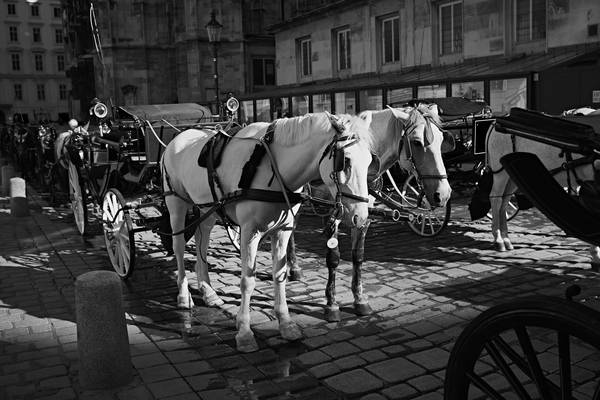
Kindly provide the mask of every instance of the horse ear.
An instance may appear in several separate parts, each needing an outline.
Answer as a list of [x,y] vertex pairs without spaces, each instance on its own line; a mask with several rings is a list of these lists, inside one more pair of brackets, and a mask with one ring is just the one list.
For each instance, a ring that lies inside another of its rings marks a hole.
[[406,120],[409,118],[409,114],[402,111],[398,109],[392,107],[388,105],[387,107],[392,111],[393,116],[399,119]]
[[443,135],[443,141],[441,145],[441,152],[443,153],[447,153],[453,151],[455,148],[455,140],[452,134],[446,131],[442,131]]
[[330,122],[337,132],[342,133],[345,129],[343,120],[337,116],[332,114],[327,111],[324,111],[328,118],[329,118]]

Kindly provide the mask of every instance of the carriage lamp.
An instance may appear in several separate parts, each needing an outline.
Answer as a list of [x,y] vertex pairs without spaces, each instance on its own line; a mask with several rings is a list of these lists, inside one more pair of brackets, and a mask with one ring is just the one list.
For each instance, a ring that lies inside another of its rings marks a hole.
[[220,106],[219,95],[218,75],[217,54],[217,50],[220,39],[222,29],[223,25],[216,20],[215,13],[214,9],[211,13],[211,18],[209,22],[205,26],[207,30],[209,42],[212,44],[213,50],[214,81],[215,85],[215,99],[217,112],[218,114]]

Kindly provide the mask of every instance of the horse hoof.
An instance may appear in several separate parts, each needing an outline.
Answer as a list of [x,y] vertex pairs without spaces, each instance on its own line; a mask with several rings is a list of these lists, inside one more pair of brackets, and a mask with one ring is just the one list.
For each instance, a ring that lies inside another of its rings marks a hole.
[[500,252],[505,252],[506,250],[505,244],[504,243],[496,242],[495,245],[496,250]]
[[202,296],[203,301],[207,307],[217,307],[221,306],[225,303],[212,288],[206,283],[202,282],[200,289]]
[[506,241],[504,242],[506,250],[510,251],[515,249],[514,248],[514,247],[511,242],[506,242]]
[[235,338],[236,338],[236,346],[238,351],[246,353],[254,352],[260,349],[256,341],[252,332],[248,332],[250,333],[242,334],[238,333]]
[[291,268],[289,272],[289,281],[302,281],[303,276],[302,269],[300,268]]
[[600,272],[600,263],[598,262],[591,262],[591,270],[595,272]]
[[368,303],[354,303],[354,308],[356,313],[361,316],[364,316],[372,314],[373,310],[372,309]]
[[292,341],[300,339],[302,335],[301,331],[297,324],[291,321],[289,321],[284,323],[280,323],[279,329],[282,337],[287,340]]
[[325,308],[325,319],[329,322],[336,322],[341,321],[341,313],[338,306],[336,305],[334,306],[329,306]]
[[178,295],[177,302],[178,308],[185,309],[192,309],[195,305],[191,296],[192,295]]

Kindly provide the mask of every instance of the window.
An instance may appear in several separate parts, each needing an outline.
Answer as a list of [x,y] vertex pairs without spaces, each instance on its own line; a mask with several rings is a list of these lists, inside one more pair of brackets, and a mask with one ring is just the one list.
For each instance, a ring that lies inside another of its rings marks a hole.
[[14,99],[17,100],[23,100],[23,96],[22,85],[20,84],[14,84]]
[[7,6],[7,14],[10,15],[16,15],[16,4],[12,3],[8,3]]
[[9,26],[9,38],[10,42],[18,42],[18,28],[15,26]]
[[466,82],[454,83],[451,85],[452,89],[452,97],[461,97],[472,100],[484,100],[484,81],[476,81],[474,82]]
[[253,82],[255,86],[275,85],[275,68],[273,59],[253,59]]
[[514,12],[515,18],[515,38],[517,43],[525,42],[543,39],[546,37],[546,0],[514,0],[515,2]]
[[295,116],[300,116],[304,115],[309,112],[308,111],[308,96],[296,96],[292,97],[292,115]]
[[240,112],[240,122],[243,123],[250,123],[254,122],[254,104],[252,100],[241,101]]
[[18,54],[13,54],[15,53],[11,54],[11,58],[12,70],[15,71],[19,71],[20,69],[20,55]]
[[350,29],[343,29],[345,30],[338,31],[336,36],[337,38],[336,45],[337,43],[337,66],[339,71],[345,70],[351,68],[351,58],[350,35]]
[[460,52],[462,51],[462,1],[457,1],[451,3],[440,5],[439,11],[440,41],[440,49],[442,55],[450,54]]
[[40,100],[45,100],[45,88],[44,84],[37,84],[36,88],[37,90],[37,99]]
[[38,71],[43,71],[44,68],[43,63],[43,55],[41,54],[35,54],[34,57],[35,70]]
[[309,76],[312,74],[311,41],[310,39],[305,39],[300,41],[300,47],[301,69],[301,76]]
[[431,85],[424,85],[418,87],[418,98],[420,99],[443,98],[447,97],[446,94],[446,84],[433,84]]
[[343,114],[343,113],[352,115],[356,114],[356,105],[355,92],[351,91],[348,92],[334,93],[335,109],[337,114]]
[[67,98],[67,85],[63,84],[59,84],[59,100],[66,100]]
[[62,16],[62,11],[60,7],[53,7],[53,17],[56,18],[61,18]]
[[39,6],[37,5],[31,5],[31,16],[38,17],[39,17]]
[[33,31],[33,42],[39,43],[40,41],[41,43],[41,29],[38,27],[34,27],[32,31]]
[[387,92],[387,103],[391,106],[397,107],[401,106],[405,103],[413,98],[413,89],[410,87],[406,88],[401,88],[389,90]]
[[256,105],[256,121],[259,122],[267,122],[271,121],[270,104],[270,100],[268,99],[258,99],[255,101]]
[[64,55],[60,54],[58,54],[56,59],[57,61],[57,71],[61,72],[65,70],[65,59]]
[[368,89],[366,90],[361,90],[359,93],[359,103],[361,111],[368,110],[382,110],[382,89]]
[[57,44],[61,44],[64,42],[63,29],[56,29],[55,32],[55,43]]
[[390,63],[399,61],[400,57],[399,23],[399,17],[395,16],[396,17],[387,18],[382,20],[382,29],[383,63]]
[[512,107],[516,107],[527,108],[527,78],[513,78],[515,79],[493,80],[490,81],[490,106],[493,112],[502,115],[508,113]]
[[331,112],[331,99],[329,94],[314,94],[313,96],[312,94],[313,107],[312,112],[320,112],[327,111]]

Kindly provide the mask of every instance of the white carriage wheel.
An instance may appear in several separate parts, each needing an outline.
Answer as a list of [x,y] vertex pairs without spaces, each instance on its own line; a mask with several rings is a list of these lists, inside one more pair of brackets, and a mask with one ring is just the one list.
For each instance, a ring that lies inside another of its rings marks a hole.
[[[506,214],[507,221],[509,221],[513,219],[518,213],[520,209],[519,210],[518,202],[516,196],[516,194],[512,194],[510,199],[507,205]],[[487,219],[492,219],[492,215],[490,210],[486,215]]]
[[81,235],[85,234],[87,222],[87,212],[86,195],[84,189],[81,185],[80,176],[78,169],[73,163],[69,162],[68,165],[69,191],[69,197],[73,213],[76,226]]
[[412,173],[405,181],[401,191],[402,205],[409,211],[413,213],[414,217],[413,221],[406,221],[411,229],[420,236],[431,237],[440,233],[445,227],[450,219],[451,209],[451,202],[449,199],[445,206],[432,209],[420,185],[416,174]]
[[133,230],[133,225],[129,211],[124,209],[126,204],[123,196],[117,189],[111,188],[106,193],[103,199],[102,206],[102,222],[106,249],[112,266],[115,271],[122,279],[126,279],[132,274],[135,263],[135,240]]
[[240,238],[241,237],[240,228],[238,225],[231,225],[227,224],[226,230],[229,238],[231,242],[238,252],[240,252],[241,251]]

